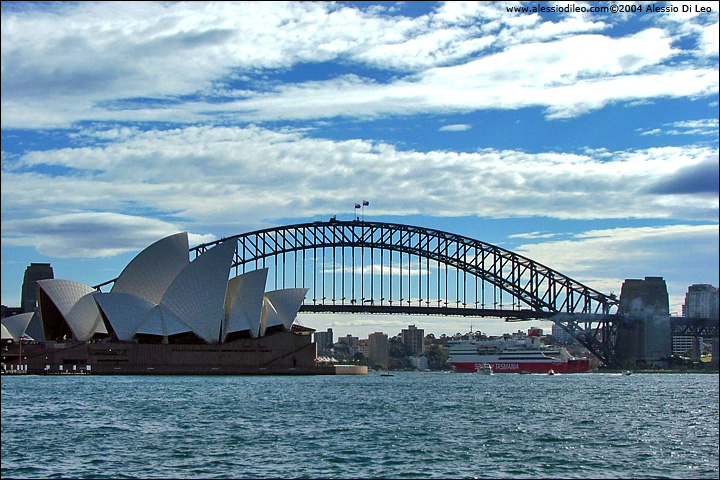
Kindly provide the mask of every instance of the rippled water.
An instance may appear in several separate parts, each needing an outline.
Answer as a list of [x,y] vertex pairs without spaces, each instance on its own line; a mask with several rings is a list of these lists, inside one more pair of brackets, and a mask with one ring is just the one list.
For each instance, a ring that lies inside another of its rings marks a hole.
[[2,377],[1,478],[646,478],[719,478],[718,375],[696,374],[651,374],[493,375],[397,372],[392,378],[373,373],[366,376],[196,377],[6,376]]

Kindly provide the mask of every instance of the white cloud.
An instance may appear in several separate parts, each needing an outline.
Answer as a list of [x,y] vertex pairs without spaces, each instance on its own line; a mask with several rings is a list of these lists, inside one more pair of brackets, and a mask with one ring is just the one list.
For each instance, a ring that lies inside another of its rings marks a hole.
[[[690,22],[694,27],[674,38],[664,30],[652,27],[620,38],[600,35],[609,25],[582,15],[564,15],[556,22],[540,22],[536,15],[508,15],[503,4],[445,3],[434,12],[414,18],[322,2],[84,3],[58,5],[49,12],[33,7],[24,12],[2,11],[2,128],[63,127],[81,121],[160,121],[179,122],[329,118],[339,116],[370,117],[499,108],[547,107],[551,119],[576,116],[615,101],[634,101],[660,97],[690,97],[718,92],[717,63],[704,68],[668,62],[682,52],[674,45],[678,37],[693,35],[711,57],[717,47],[717,24],[706,26]],[[305,62],[326,62],[339,59],[349,68],[322,80],[276,85],[274,74]],[[367,65],[392,73],[385,82],[364,78],[362,73]],[[233,78],[249,78],[248,87],[235,88]],[[229,93],[240,98],[215,97]]]
[[558,235],[557,233],[544,233],[537,231],[533,231],[535,232],[531,232],[509,235],[508,234],[508,238],[520,238],[533,239],[550,238],[554,237]]
[[717,137],[719,123],[718,119],[703,119],[699,120],[688,120],[663,124],[664,129],[658,128],[647,130],[637,129],[638,133],[643,136],[664,134],[669,135],[704,135]]
[[663,133],[661,129],[657,128],[649,130],[639,130],[640,135],[646,136],[651,135],[658,135],[662,133]]
[[451,125],[447,125],[443,126],[438,130],[441,131],[466,131],[472,128],[472,126],[468,124],[453,124]]
[[[392,145],[361,140],[333,141],[306,137],[302,132],[276,132],[260,128],[194,127],[164,131],[130,132],[110,136],[98,146],[32,151],[23,156],[2,159],[2,240],[16,232],[30,232],[38,220],[65,219],[67,213],[115,212],[137,217],[166,219],[170,230],[215,223],[234,230],[239,224],[273,223],[273,219],[344,214],[360,197],[372,200],[372,215],[405,215],[417,213],[436,216],[546,216],[563,219],[660,218],[717,221],[718,197],[710,191],[657,190],[658,185],[672,184],[680,176],[717,160],[718,151],[708,147],[669,147],[640,150],[578,154],[548,153],[529,154],[521,151],[488,149],[475,153],[401,151]],[[38,237],[23,237],[26,245],[34,245]],[[109,222],[91,216],[102,226]]]
[[720,42],[719,23],[718,22],[704,27],[700,41],[700,48],[704,55],[708,57],[717,57],[720,50],[719,44]]
[[[10,220],[3,223],[3,244],[7,246],[15,246],[34,245],[40,254],[59,258],[78,257],[84,258],[107,257],[143,248],[159,239],[183,231],[177,225],[159,220],[106,212],[85,212],[22,220]],[[216,239],[211,235],[200,235],[189,233],[190,244],[205,243]]]

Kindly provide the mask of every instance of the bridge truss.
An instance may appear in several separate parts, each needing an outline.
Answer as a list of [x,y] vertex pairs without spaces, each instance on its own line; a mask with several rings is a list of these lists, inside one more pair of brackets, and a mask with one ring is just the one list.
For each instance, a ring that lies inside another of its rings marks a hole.
[[601,293],[543,265],[508,250],[470,238],[432,229],[392,223],[332,220],[325,222],[316,222],[270,228],[238,235],[196,246],[190,250],[196,256],[223,241],[234,239],[237,243],[233,266],[236,275],[259,268],[268,268],[270,280],[276,289],[304,287],[309,289],[301,312],[330,312],[447,315],[504,318],[508,321],[539,319],[551,320],[571,335],[607,365],[614,365],[619,317],[617,313],[618,299]]
[[704,339],[718,338],[720,329],[720,326],[717,319],[703,318],[686,318],[673,318],[670,323],[671,331],[671,336],[688,336],[706,338]]

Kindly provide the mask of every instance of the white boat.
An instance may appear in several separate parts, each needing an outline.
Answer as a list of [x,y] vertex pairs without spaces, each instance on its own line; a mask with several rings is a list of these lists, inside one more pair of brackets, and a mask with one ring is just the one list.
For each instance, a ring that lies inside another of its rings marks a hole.
[[555,373],[566,373],[589,372],[590,368],[589,359],[585,357],[579,358],[571,356],[565,348],[543,345],[538,335],[529,335],[525,340],[514,340],[503,338],[488,340],[466,340],[456,341],[449,344],[449,362],[455,372],[476,372],[478,364],[489,364],[494,373],[547,373],[551,370]]
[[632,372],[628,370],[626,370],[621,373],[624,375],[631,375]]
[[488,375],[493,375],[494,373],[492,367],[489,363],[482,363],[480,364],[476,364],[476,372],[481,374]]

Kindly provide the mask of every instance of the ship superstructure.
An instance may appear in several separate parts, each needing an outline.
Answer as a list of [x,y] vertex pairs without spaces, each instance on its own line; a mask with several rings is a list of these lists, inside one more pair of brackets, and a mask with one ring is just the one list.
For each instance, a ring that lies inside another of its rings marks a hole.
[[578,358],[570,355],[565,348],[543,345],[538,335],[529,335],[525,340],[513,340],[504,338],[488,340],[461,340],[450,345],[448,361],[456,372],[476,372],[481,364],[490,364],[494,373],[547,373],[552,370],[556,373],[573,373],[589,371],[589,360],[585,357]]

